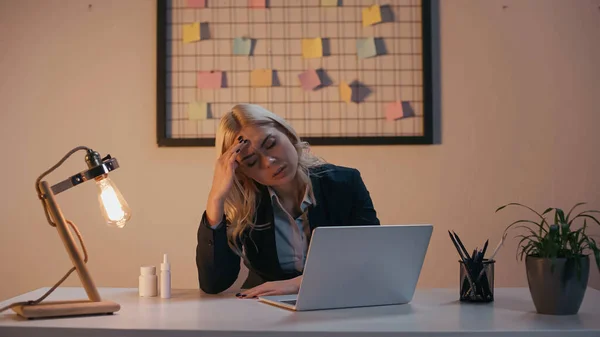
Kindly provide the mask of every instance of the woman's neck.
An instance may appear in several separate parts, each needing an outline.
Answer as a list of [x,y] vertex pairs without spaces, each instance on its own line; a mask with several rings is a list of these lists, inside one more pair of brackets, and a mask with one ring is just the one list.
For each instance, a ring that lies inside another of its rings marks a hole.
[[[283,185],[273,186],[271,187],[275,192],[280,199],[288,201],[292,201],[295,203],[301,199],[298,198],[302,198],[304,194],[304,185],[297,176],[293,180],[288,183]],[[299,192],[302,191],[302,193]]]

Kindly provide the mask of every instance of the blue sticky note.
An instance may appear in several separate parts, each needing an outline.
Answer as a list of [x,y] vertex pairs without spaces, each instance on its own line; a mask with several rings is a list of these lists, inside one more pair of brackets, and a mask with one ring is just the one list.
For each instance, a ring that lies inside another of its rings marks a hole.
[[376,56],[377,54],[375,42],[375,39],[371,37],[367,38],[363,38],[357,39],[356,44],[358,56],[359,59],[371,57]]
[[233,51],[234,55],[249,55],[251,51],[252,39],[243,37],[236,37],[235,39],[234,37],[233,47]]

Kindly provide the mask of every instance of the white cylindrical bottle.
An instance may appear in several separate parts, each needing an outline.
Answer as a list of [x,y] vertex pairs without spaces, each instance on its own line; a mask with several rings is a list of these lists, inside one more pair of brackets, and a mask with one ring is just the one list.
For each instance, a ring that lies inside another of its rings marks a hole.
[[140,268],[139,285],[139,297],[152,297],[157,296],[158,284],[158,278],[156,274],[156,266],[143,266]]
[[160,279],[161,297],[163,298],[170,298],[171,296],[171,280],[170,263],[169,265],[167,254],[164,254],[163,261],[163,263],[161,263],[161,281]]

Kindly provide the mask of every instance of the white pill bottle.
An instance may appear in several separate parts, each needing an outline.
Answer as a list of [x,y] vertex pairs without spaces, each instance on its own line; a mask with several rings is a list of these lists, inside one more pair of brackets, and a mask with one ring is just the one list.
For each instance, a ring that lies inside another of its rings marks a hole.
[[143,266],[140,268],[139,285],[139,297],[153,297],[157,296],[158,284],[158,278],[156,274],[156,266]]

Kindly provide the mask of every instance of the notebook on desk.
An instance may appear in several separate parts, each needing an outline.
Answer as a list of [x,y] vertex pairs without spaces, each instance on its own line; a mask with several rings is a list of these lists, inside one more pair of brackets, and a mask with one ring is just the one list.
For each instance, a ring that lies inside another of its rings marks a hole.
[[302,282],[298,294],[259,297],[259,301],[284,308],[297,311],[382,305],[405,304],[412,300],[434,226],[426,224],[422,225],[347,226],[329,227],[319,227],[314,230],[308,251]]

